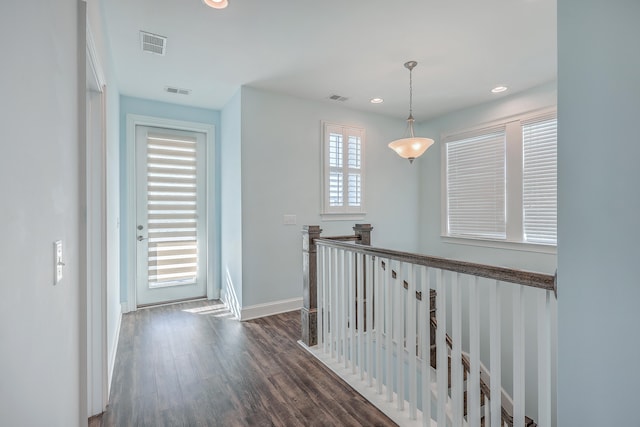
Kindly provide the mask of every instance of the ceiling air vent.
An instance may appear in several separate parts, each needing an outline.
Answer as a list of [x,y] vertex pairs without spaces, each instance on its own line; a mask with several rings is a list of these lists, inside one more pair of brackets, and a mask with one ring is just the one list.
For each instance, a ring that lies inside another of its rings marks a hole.
[[140,32],[141,47],[143,51],[160,55],[164,56],[166,51],[166,47],[167,37],[162,36],[142,31]]
[[169,93],[185,95],[189,95],[191,91],[192,90],[179,88],[173,87],[165,87],[165,91]]
[[329,99],[336,101],[338,101],[343,102],[348,100],[348,98],[346,97],[334,94],[329,96]]

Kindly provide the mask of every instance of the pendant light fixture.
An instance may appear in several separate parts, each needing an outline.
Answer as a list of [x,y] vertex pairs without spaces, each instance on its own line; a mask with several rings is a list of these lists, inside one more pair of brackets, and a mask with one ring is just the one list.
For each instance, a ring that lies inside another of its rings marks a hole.
[[403,65],[410,71],[410,85],[409,112],[409,116],[407,120],[408,136],[391,142],[387,145],[396,152],[400,157],[408,159],[411,164],[415,158],[420,156],[434,143],[434,139],[417,137],[414,134],[414,130],[413,125],[415,121],[412,114],[412,70],[416,67],[417,63],[416,61],[408,61]]
[[202,0],[204,4],[212,8],[219,9],[223,9],[227,7],[228,5],[228,0]]

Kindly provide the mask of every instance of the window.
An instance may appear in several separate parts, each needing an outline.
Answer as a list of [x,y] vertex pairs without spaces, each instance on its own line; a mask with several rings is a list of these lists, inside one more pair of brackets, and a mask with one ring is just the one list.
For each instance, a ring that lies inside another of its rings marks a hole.
[[557,167],[557,122],[555,112],[526,118],[520,118],[477,131],[444,137],[445,147],[443,151],[444,179],[443,236],[452,237],[548,245],[556,245]]
[[334,215],[347,215],[361,217],[364,213],[364,160],[363,156],[364,150],[364,129],[333,124],[323,123],[323,214]]

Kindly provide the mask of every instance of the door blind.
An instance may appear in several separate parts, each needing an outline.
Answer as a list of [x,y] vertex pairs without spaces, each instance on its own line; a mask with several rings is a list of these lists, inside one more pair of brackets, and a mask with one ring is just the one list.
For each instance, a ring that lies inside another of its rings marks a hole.
[[164,136],[160,134],[149,134],[147,139],[148,243],[148,275],[150,287],[158,287],[192,283],[196,282],[198,261],[197,238],[197,152],[196,139],[189,137]]
[[522,124],[523,138],[523,218],[524,240],[532,243],[549,244],[556,245],[557,211],[557,119],[553,117]]

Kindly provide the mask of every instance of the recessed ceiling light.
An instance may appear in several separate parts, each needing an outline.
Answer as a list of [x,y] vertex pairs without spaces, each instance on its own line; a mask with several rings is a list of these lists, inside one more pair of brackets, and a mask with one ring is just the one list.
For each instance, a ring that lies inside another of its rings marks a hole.
[[204,4],[210,7],[217,9],[223,9],[227,7],[228,5],[228,0],[202,0]]
[[490,91],[493,93],[500,93],[505,91],[509,89],[505,86],[497,86]]
[[370,103],[375,104],[379,104],[384,102],[385,101],[381,98],[372,98],[371,100],[370,98]]

